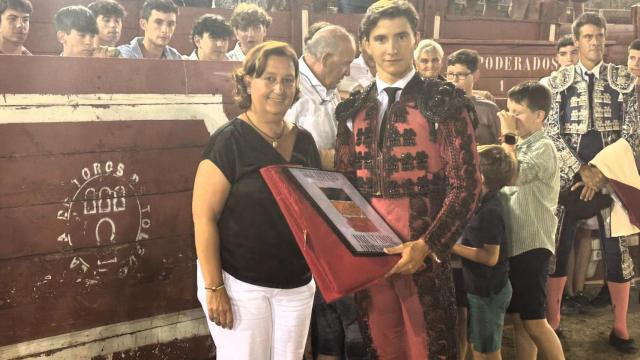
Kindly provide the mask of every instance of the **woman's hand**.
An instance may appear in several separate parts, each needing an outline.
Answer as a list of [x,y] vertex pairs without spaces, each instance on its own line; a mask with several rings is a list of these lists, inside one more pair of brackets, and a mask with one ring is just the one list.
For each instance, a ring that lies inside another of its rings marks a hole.
[[232,329],[233,325],[233,315],[229,298],[225,288],[221,288],[216,291],[207,291],[207,298],[208,316],[211,321],[225,329]]
[[425,267],[424,260],[431,252],[428,246],[424,240],[417,240],[415,241],[410,241],[394,247],[384,249],[385,253],[390,254],[400,254],[401,258],[392,269],[388,272],[386,276],[394,274],[403,274],[407,275],[412,274],[424,268]]

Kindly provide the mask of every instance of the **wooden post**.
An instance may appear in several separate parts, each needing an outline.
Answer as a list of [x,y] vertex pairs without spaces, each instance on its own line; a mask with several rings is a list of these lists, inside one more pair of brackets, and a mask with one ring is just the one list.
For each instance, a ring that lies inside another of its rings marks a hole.
[[631,7],[632,15],[632,21],[634,28],[634,38],[639,38],[640,36],[640,4],[636,4]]
[[303,39],[309,25],[308,22],[309,17],[308,15],[311,10],[311,0],[290,0],[291,22],[291,44],[294,48],[297,54],[301,56],[303,49]]
[[[432,38],[435,36],[441,37],[442,35],[440,28],[442,21],[446,15],[447,9],[447,0],[424,0],[423,5],[419,14],[422,21],[421,36],[422,39]],[[435,21],[437,16],[441,20]]]

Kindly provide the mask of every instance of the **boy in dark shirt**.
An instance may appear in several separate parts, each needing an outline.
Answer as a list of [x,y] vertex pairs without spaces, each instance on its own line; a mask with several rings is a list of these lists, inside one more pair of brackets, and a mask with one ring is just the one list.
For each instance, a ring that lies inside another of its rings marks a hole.
[[486,145],[478,147],[480,162],[480,169],[483,181],[482,200],[475,214],[465,229],[460,242],[452,248],[453,253],[462,257],[463,275],[469,308],[469,342],[471,343],[474,359],[500,359],[501,340],[505,313],[510,301],[512,291],[508,276],[508,258],[504,244],[506,237],[506,231],[502,205],[497,196],[498,191],[514,177],[515,166],[511,158],[500,145]]

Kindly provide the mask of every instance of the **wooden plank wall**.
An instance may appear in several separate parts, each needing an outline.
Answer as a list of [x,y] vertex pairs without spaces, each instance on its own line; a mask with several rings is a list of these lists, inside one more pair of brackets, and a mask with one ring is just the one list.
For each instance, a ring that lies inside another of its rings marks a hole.
[[513,86],[525,80],[536,80],[548,75],[559,66],[554,59],[555,50],[552,43],[540,41],[514,41],[480,40],[454,40],[440,39],[446,55],[463,48],[473,49],[479,52],[481,59],[479,70],[479,80],[475,88],[491,92],[496,98],[499,106],[506,106],[506,92]]
[[[190,206],[193,176],[210,131],[227,121],[222,106],[229,101],[229,72],[235,63],[177,61],[1,56],[0,65],[0,175],[0,274],[0,358],[14,358],[10,355],[40,355],[28,351],[44,346],[33,341],[58,335],[63,337],[55,342],[68,349],[47,349],[47,355],[65,350],[64,358],[78,358],[69,347],[75,336],[65,335],[80,332],[92,341],[101,338],[88,330],[107,325],[119,326],[122,337],[129,322],[146,318],[151,329],[154,317],[194,310],[201,318],[189,321],[199,325],[181,330],[187,338],[172,345],[176,349],[187,347],[207,359],[212,348],[195,293],[195,257]],[[158,349],[152,341],[140,349],[115,349],[125,358],[145,358],[144,354]]]

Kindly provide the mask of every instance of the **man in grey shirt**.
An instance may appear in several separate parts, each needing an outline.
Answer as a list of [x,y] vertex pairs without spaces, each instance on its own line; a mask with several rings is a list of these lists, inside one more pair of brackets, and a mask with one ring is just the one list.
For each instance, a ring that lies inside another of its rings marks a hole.
[[119,46],[118,48],[124,58],[128,58],[143,59],[141,58],[180,60],[182,57],[178,51],[168,45],[175,31],[178,8],[172,0],[146,0],[143,5],[141,13],[140,26],[144,33],[144,37],[136,37],[128,44]]
[[497,144],[500,133],[500,122],[497,116],[499,110],[497,106],[494,102],[484,99],[474,95],[474,85],[479,77],[479,73],[478,68],[480,59],[477,51],[466,49],[461,49],[451,54],[447,60],[447,80],[451,82],[459,88],[465,91],[468,97],[472,99],[475,108],[478,115],[479,125],[475,131],[476,139],[478,145],[493,144]]

